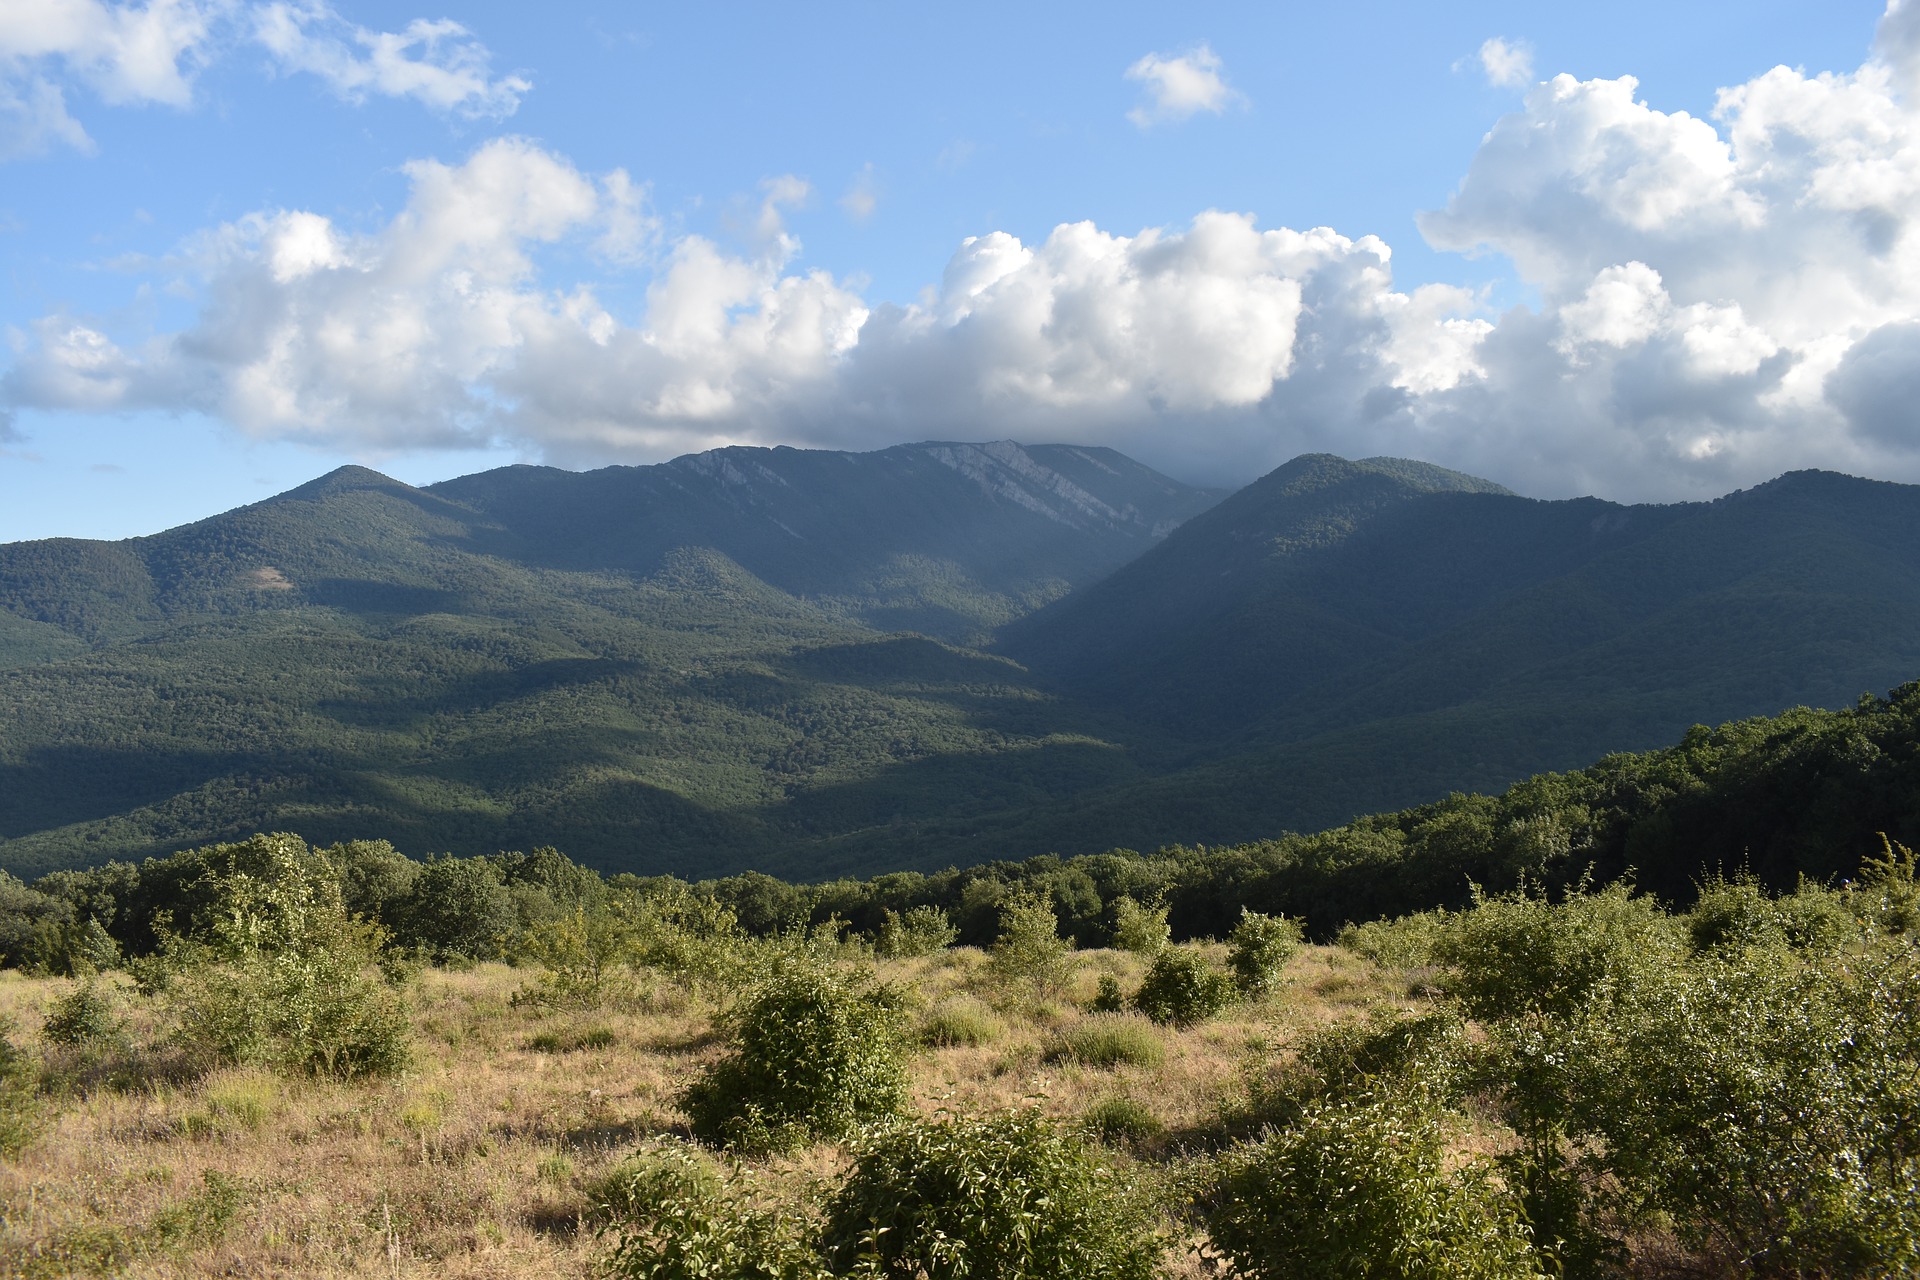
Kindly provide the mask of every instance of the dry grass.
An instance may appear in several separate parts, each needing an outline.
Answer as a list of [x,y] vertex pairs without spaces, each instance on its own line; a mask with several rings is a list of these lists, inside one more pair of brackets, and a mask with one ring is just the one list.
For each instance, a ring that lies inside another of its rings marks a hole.
[[[72,984],[0,973],[0,1016],[15,1019],[16,1038],[72,1084],[49,1102],[46,1130],[21,1155],[0,1162],[0,1275],[523,1277],[588,1275],[600,1246],[580,1225],[587,1186],[647,1134],[684,1131],[676,1092],[723,1049],[711,1032],[714,1003],[673,983],[648,1002],[572,1013],[510,1003],[531,974],[492,964],[464,972],[428,971],[414,985],[415,1067],[401,1079],[355,1085],[226,1070],[197,1079],[172,1072],[164,1060],[84,1069],[81,1052],[45,1046],[38,1035],[47,1004]],[[1185,1031],[1164,1029],[1165,1057],[1154,1066],[1093,1067],[1044,1060],[1046,1047],[1079,1023],[1103,973],[1132,990],[1146,963],[1131,953],[1083,952],[1072,990],[1056,999],[994,988],[975,950],[880,964],[879,976],[913,991],[921,1013],[956,1005],[993,1018],[999,1033],[985,1043],[929,1049],[916,1059],[913,1084],[918,1108],[991,1109],[1032,1103],[1061,1118],[1078,1118],[1099,1101],[1124,1096],[1146,1108],[1174,1143],[1213,1119],[1240,1081],[1246,1060],[1319,1025],[1408,1001],[1406,978],[1329,948],[1303,948],[1277,995]],[[762,1168],[771,1183],[799,1187],[835,1172],[842,1155],[825,1146]],[[131,1001],[130,1039],[152,1033]]]

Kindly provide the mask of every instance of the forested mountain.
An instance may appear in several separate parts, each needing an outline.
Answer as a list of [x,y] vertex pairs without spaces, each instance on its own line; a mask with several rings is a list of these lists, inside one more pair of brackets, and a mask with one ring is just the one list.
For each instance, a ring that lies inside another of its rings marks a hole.
[[[1084,733],[1036,692],[1015,664],[925,637],[967,638],[1113,569],[1219,495],[1171,481],[1107,449],[925,444],[862,454],[731,448],[653,466],[578,474],[520,466],[418,490],[361,468],[346,468],[281,496],[153,537],[109,544],[65,539],[0,546],[0,866],[27,870],[149,852],[270,825],[347,836],[379,828],[426,847],[486,849],[557,839],[599,864],[699,869],[748,865],[782,843],[976,803],[1023,804],[1116,775],[1117,759],[1083,759]],[[967,760],[965,788],[942,773],[898,791],[887,770],[921,759]],[[909,622],[921,636],[882,633]]]
[[729,448],[652,467],[573,473],[518,466],[421,489],[350,468],[266,502],[157,536],[115,544],[62,540],[0,546],[0,865],[28,873],[286,828],[323,842],[378,835],[411,849],[475,853],[552,844],[599,868],[705,876],[760,866],[796,880],[1022,856],[1273,838],[1674,740],[1689,728],[1803,705],[1838,707],[1920,676],[1920,489],[1806,471],[1709,503],[1627,507],[1595,499],[1541,502],[1420,462],[1302,457],[1223,501],[1102,449],[923,444],[866,455]]
[[1670,740],[1687,728],[1799,705],[1842,706],[1920,675],[1920,488],[1804,471],[1707,503],[1627,507],[1594,499],[1530,501],[1436,468],[1311,456],[1297,459],[1223,502],[1108,579],[1004,629],[1002,647],[1055,687],[1124,715],[1136,731],[1191,752],[1183,767],[1112,797],[1079,797],[1068,821],[1022,814],[996,837],[1047,846],[1070,830],[1143,847],[1170,840],[1237,840],[1316,826],[1461,790],[1493,791],[1530,773]]

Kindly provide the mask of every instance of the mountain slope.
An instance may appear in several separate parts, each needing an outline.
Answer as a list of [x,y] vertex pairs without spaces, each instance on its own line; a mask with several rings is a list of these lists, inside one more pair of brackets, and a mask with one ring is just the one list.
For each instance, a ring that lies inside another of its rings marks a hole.
[[[862,620],[907,616],[967,635],[1103,572],[1213,498],[1106,451],[936,444],[855,455],[745,449],[583,475],[520,467],[422,490],[352,467],[261,503],[152,537],[111,544],[62,539],[0,548],[0,864],[28,870],[149,852],[270,826],[344,837],[390,831],[415,847],[472,849],[559,843],[600,864],[704,871],[745,865],[822,823],[867,826],[946,812],[984,792],[1022,803],[1128,774],[1119,751],[1085,752],[1090,731],[1033,688],[1016,665],[928,639],[884,636]],[[856,786],[906,762],[937,757],[970,761],[964,786],[944,775],[800,815],[793,801],[819,788]]]

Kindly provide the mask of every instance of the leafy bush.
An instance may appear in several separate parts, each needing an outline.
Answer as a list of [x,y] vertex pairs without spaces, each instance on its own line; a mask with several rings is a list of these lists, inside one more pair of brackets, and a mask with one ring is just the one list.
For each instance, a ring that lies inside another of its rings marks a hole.
[[1012,895],[1001,904],[1001,932],[992,949],[989,968],[995,978],[1006,983],[1027,982],[1052,993],[1063,989],[1071,970],[1072,943],[1058,935],[1058,919],[1048,896],[1042,892]]
[[1047,1062],[1072,1061],[1088,1066],[1106,1068],[1127,1065],[1149,1067],[1157,1065],[1165,1058],[1165,1046],[1160,1034],[1151,1023],[1126,1015],[1096,1014],[1067,1029],[1050,1043],[1043,1055]]
[[921,1039],[924,1044],[935,1047],[979,1046],[1000,1039],[1006,1028],[992,1012],[973,1000],[952,1000],[937,1006],[926,1015],[921,1026]]
[[1148,1280],[1166,1246],[1148,1199],[1080,1141],[1030,1110],[993,1116],[905,1123],[873,1133],[859,1146],[854,1167],[828,1206],[821,1241],[833,1274],[936,1280]]
[[1633,896],[1631,886],[1618,882],[1594,893],[1578,892],[1559,905],[1523,892],[1477,900],[1472,909],[1453,916],[1433,947],[1433,958],[1450,970],[1448,985],[1475,1018],[1492,1019],[1532,1012],[1565,1017],[1591,1000],[1623,993],[1680,963],[1681,950],[1673,923],[1650,899]]
[[875,951],[884,958],[905,958],[935,954],[950,947],[959,934],[943,910],[932,906],[916,906],[900,914],[888,908],[875,940]]
[[1098,1013],[1118,1013],[1125,1010],[1127,1002],[1117,977],[1111,974],[1101,974],[1098,980],[1095,995],[1089,1006],[1090,1011]]
[[407,1064],[410,1023],[403,1000],[382,981],[376,968],[382,936],[377,927],[347,918],[331,869],[294,836],[268,836],[268,864],[263,873],[239,872],[214,877],[209,888],[214,907],[202,937],[169,939],[157,963],[146,967],[147,982],[163,991],[179,1044],[190,1055],[238,1065],[257,1065],[344,1078],[394,1073]]
[[73,990],[58,998],[50,1005],[41,1033],[49,1043],[70,1046],[103,1044],[114,1039],[120,1031],[121,1023],[115,1012],[113,1001],[96,980],[80,982]]
[[1730,880],[1716,878],[1704,885],[1693,909],[1684,918],[1689,941],[1696,952],[1735,952],[1754,947],[1787,946],[1829,951],[1860,931],[1842,896],[1816,885],[1803,884],[1795,894],[1775,897],[1749,875]]
[[1243,908],[1241,919],[1229,935],[1229,965],[1233,972],[1235,984],[1243,994],[1256,997],[1269,995],[1276,987],[1285,965],[1298,951],[1303,939],[1302,931],[1297,923],[1284,917],[1266,915]]
[[1419,1014],[1380,1013],[1366,1021],[1337,1024],[1308,1035],[1295,1049],[1292,1058],[1271,1073],[1249,1077],[1247,1113],[1238,1119],[1241,1128],[1263,1125],[1292,1126],[1317,1102],[1387,1094],[1443,1100],[1458,1092],[1468,1064],[1469,1047],[1463,1020],[1452,1009],[1442,1008]]
[[1477,1166],[1451,1173],[1445,1167],[1443,1131],[1433,1113],[1415,1103],[1365,1095],[1313,1103],[1295,1125],[1223,1155],[1206,1198],[1211,1249],[1226,1260],[1233,1275],[1256,1280],[1291,1280],[1295,1277],[1416,1280],[1516,1280],[1541,1276],[1517,1208]]
[[1169,944],[1168,907],[1163,903],[1141,904],[1124,894],[1112,903],[1114,921],[1110,943],[1115,949],[1149,955],[1157,954]]
[[1155,1022],[1184,1026],[1203,1021],[1216,1015],[1228,1006],[1234,998],[1234,986],[1230,978],[1214,969],[1203,954],[1188,947],[1176,947],[1162,952],[1150,966],[1134,999],[1135,1006]]
[[807,1237],[810,1224],[789,1210],[761,1205],[748,1188],[723,1178],[702,1152],[662,1139],[618,1165],[589,1190],[591,1214],[616,1241],[605,1271],[612,1276],[659,1280],[827,1280]]
[[420,868],[405,896],[392,907],[394,933],[405,945],[423,950],[437,962],[498,959],[519,929],[519,916],[505,885],[501,869],[492,859],[444,857],[433,858]]
[[859,989],[853,982],[824,967],[794,961],[779,968],[727,1019],[734,1049],[685,1090],[682,1100],[698,1137],[748,1151],[791,1149],[814,1137],[841,1138],[861,1124],[897,1112],[906,1097],[907,1020],[890,992]]
[[1451,916],[1446,910],[1433,910],[1399,917],[1345,925],[1336,936],[1336,945],[1383,965],[1396,968],[1422,968],[1434,963],[1434,949],[1449,927]]

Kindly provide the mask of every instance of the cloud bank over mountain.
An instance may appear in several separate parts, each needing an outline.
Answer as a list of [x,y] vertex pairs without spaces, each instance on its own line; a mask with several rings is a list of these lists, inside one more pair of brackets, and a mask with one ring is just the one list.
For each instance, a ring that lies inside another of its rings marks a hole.
[[[870,301],[855,282],[805,267],[781,213],[805,192],[796,179],[774,180],[744,245],[669,232],[626,173],[586,174],[559,153],[518,137],[488,141],[461,163],[415,162],[408,204],[381,227],[349,228],[308,210],[270,210],[212,229],[159,269],[196,300],[190,325],[134,335],[82,314],[49,314],[14,340],[0,408],[165,408],[211,412],[247,432],[393,448],[507,440],[563,463],[648,460],[728,441],[862,447],[941,435],[1101,442],[1197,480],[1245,479],[1307,449],[1425,457],[1546,495],[1588,490],[1623,498],[1698,496],[1808,465],[1920,480],[1920,235],[1920,6],[1894,0],[1865,62],[1853,72],[1812,74],[1783,67],[1722,91],[1709,120],[1639,100],[1634,78],[1541,81],[1487,135],[1450,201],[1420,221],[1434,247],[1507,257],[1539,303],[1493,314],[1479,294],[1445,284],[1396,288],[1388,244],[1326,229],[1261,228],[1251,213],[1204,211],[1183,226],[1123,234],[1086,223],[1063,224],[1035,244],[996,230],[961,242],[936,283],[910,304]],[[639,281],[645,297],[632,305],[602,301]]]

